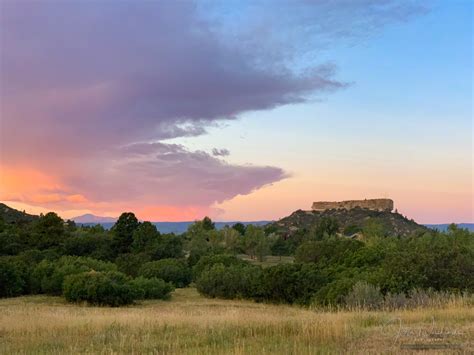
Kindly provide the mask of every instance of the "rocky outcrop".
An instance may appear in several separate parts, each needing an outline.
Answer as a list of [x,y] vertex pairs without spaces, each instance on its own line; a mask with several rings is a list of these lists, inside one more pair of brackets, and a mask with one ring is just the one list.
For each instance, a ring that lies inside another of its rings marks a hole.
[[367,209],[375,211],[392,211],[394,207],[394,202],[390,199],[382,198],[380,199],[349,200],[337,202],[319,201],[313,203],[312,208],[313,211],[324,211],[334,209],[341,209],[350,210],[356,208],[360,208]]
[[383,226],[384,234],[390,236],[407,236],[416,233],[428,232],[428,228],[418,224],[414,221],[396,212],[371,210],[364,208],[356,207],[351,209],[331,209],[323,211],[306,211],[300,210],[296,211],[289,216],[271,224],[276,233],[289,237],[300,232],[310,232],[324,218],[328,218],[336,220],[339,226],[339,233],[347,235],[351,235],[357,232],[362,232],[371,222],[379,224]]

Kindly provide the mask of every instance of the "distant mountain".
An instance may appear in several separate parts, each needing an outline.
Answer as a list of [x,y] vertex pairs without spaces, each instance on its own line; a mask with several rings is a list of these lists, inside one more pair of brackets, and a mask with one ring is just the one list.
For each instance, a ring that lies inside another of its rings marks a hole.
[[77,223],[84,224],[93,224],[110,223],[114,223],[118,219],[113,217],[108,217],[98,216],[91,214],[85,214],[83,215],[77,216],[70,219]]
[[[277,221],[262,221],[240,222],[246,225],[250,224],[260,226],[270,224],[274,226],[277,231],[290,234],[302,228],[307,230],[317,223],[321,217],[325,216],[337,219],[342,228],[346,227],[350,225],[362,226],[365,221],[370,218],[377,217],[387,226],[389,231],[405,235],[410,233],[415,230],[436,229],[440,231],[446,231],[450,224],[430,224],[420,225],[413,221],[397,213],[387,212],[372,211],[364,209],[357,208],[350,210],[331,210],[320,212],[306,211],[298,210],[289,216]],[[31,222],[38,218],[39,216],[29,214],[10,207],[0,202],[0,216],[6,223],[26,223]],[[109,230],[114,224],[117,218],[110,217],[96,216],[92,214],[86,214],[72,218],[77,223],[83,225],[94,225],[99,224]],[[180,234],[186,231],[190,224],[194,223],[194,221],[184,221],[182,222],[152,222],[161,233],[173,233]],[[221,229],[226,225],[231,226],[239,221],[228,221],[226,222],[215,222],[216,229]],[[458,223],[457,227],[467,229],[474,233],[474,223]]]
[[38,216],[34,215],[27,214],[26,212],[23,212],[10,207],[2,203],[0,203],[0,216],[5,222],[9,223],[13,223],[17,224],[22,223],[26,223],[31,222],[38,218]]
[[[165,234],[170,233],[180,234],[186,232],[189,226],[195,222],[193,221],[185,221],[183,222],[152,222],[157,228],[160,232]],[[75,221],[78,223],[87,226],[91,226],[97,224],[102,225],[105,229],[109,229],[113,226],[115,222],[95,222],[84,223]],[[231,226],[239,221],[229,221],[227,222],[214,222],[217,229],[223,229],[226,225]],[[240,222],[246,225],[250,224],[258,226],[266,225],[272,221],[253,221],[251,222]]]
[[289,236],[301,231],[308,231],[317,225],[322,218],[328,218],[335,219],[338,223],[341,234],[346,229],[357,230],[361,230],[369,220],[375,220],[383,225],[389,235],[405,236],[417,231],[428,231],[428,228],[415,222],[401,215],[401,214],[388,211],[378,211],[357,207],[350,209],[332,209],[321,211],[307,211],[299,210],[294,212],[289,216],[281,219],[271,224],[270,228],[274,229],[277,233]]
[[[429,228],[434,229],[441,231],[446,231],[448,228],[450,224],[425,224],[425,226]],[[456,224],[459,228],[466,229],[472,232],[474,232],[474,223],[459,223],[457,224]]]

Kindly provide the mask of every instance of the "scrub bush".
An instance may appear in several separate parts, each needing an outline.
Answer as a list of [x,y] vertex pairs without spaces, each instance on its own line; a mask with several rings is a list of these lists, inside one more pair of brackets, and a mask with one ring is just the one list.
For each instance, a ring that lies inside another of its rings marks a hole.
[[191,270],[186,263],[181,260],[175,259],[161,259],[163,260],[154,261],[146,263],[142,266],[139,272],[139,276],[142,276],[146,278],[157,278],[162,279],[167,282],[171,282],[174,286],[179,288],[188,286],[192,279],[192,275]]
[[86,302],[92,305],[109,306],[115,307],[130,304],[140,296],[140,292],[135,289],[130,283],[128,278],[125,274],[118,272],[105,272],[89,271],[67,276],[64,281],[64,296],[68,302]]
[[130,280],[130,284],[138,293],[138,299],[168,299],[170,296],[170,294],[174,289],[173,285],[161,279],[155,278],[150,278],[138,277],[131,281]]

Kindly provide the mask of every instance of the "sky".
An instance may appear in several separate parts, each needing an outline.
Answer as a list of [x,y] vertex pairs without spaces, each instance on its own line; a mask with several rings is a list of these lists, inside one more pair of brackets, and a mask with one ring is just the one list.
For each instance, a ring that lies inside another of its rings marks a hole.
[[86,213],[114,217],[125,211],[134,211],[140,219],[158,221],[190,221],[208,215],[217,220],[232,221],[272,220],[281,218],[298,209],[309,209],[313,201],[392,197],[399,212],[421,223],[474,222],[472,92],[473,74],[472,1],[393,1],[389,0],[327,1],[164,1],[0,0],[0,201],[34,214],[54,210],[65,219]]

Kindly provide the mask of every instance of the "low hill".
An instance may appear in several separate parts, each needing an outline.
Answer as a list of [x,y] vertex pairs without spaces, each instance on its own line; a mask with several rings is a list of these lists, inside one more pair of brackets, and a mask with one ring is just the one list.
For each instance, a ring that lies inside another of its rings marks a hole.
[[[242,222],[245,226],[249,224],[260,226],[267,225],[274,228],[281,234],[290,235],[299,230],[309,230],[316,225],[324,217],[336,218],[341,228],[341,233],[346,228],[350,226],[355,226],[359,228],[363,228],[369,219],[376,219],[382,222],[390,235],[407,235],[417,231],[425,231],[429,228],[445,231],[450,224],[439,224],[421,225],[405,217],[400,214],[386,211],[376,211],[359,208],[355,208],[350,210],[336,209],[321,211],[306,211],[300,210],[296,211],[289,216],[281,219],[277,222],[269,221],[264,221]],[[40,216],[33,215],[20,211],[8,206],[4,203],[0,203],[0,218],[9,223],[25,223],[32,222]],[[114,225],[116,218],[95,216],[91,214],[87,214],[72,218],[77,223],[83,225],[92,225],[101,224],[104,228],[109,229]],[[186,231],[188,227],[194,221],[185,221],[183,222],[152,222],[158,229],[162,233],[173,233],[180,234]],[[237,221],[229,221],[227,222],[215,222],[216,228],[220,229],[227,225],[232,226]],[[457,226],[472,231],[474,230],[474,224],[470,223],[464,223]]]
[[27,214],[26,212],[23,212],[10,207],[2,203],[0,203],[0,218],[4,220],[5,222],[18,224],[19,223],[26,223],[34,221],[39,216]]
[[[452,224],[426,224],[426,226],[432,229],[438,230],[443,232],[448,230],[448,227]],[[456,223],[456,225],[458,228],[465,229],[469,230],[470,232],[474,232],[474,223]]]
[[91,214],[86,214],[78,216],[72,218],[73,221],[77,223],[84,224],[95,224],[108,223],[112,223],[112,224],[116,222],[117,218],[112,217],[108,217],[98,216]]
[[277,233],[290,236],[300,231],[308,231],[315,227],[320,222],[322,218],[331,218],[337,220],[341,233],[350,229],[354,231],[363,229],[371,221],[382,224],[385,230],[388,235],[405,236],[417,232],[427,231],[428,228],[413,221],[396,212],[382,211],[376,211],[357,207],[349,210],[345,209],[333,209],[322,211],[308,211],[298,210],[292,213],[291,215],[269,225],[275,229]]
[[[189,226],[195,222],[193,221],[186,221],[182,222],[150,222],[155,225],[160,232],[161,233],[170,233],[181,234],[187,231]],[[106,229],[111,229],[115,222],[96,222],[98,223],[90,222],[77,222],[78,224],[86,226],[92,226],[98,224],[102,226]],[[216,229],[220,230],[226,226],[231,226],[239,222],[235,221],[231,221],[227,222],[214,222]],[[246,225],[250,224],[258,226],[263,226],[269,223],[269,221],[255,221],[251,222],[240,222]]]
[[[71,218],[78,224],[86,226],[92,226],[98,224],[102,225],[106,229],[110,229],[114,225],[117,218],[96,216],[92,214],[87,214]],[[162,222],[156,221],[150,223],[153,223],[161,233],[171,233],[180,234],[186,232],[189,226],[196,221]],[[227,226],[231,226],[240,221],[214,221],[216,229],[221,229]],[[245,225],[251,224],[258,226],[262,226],[271,222],[269,221],[251,221],[247,222],[239,222]]]

